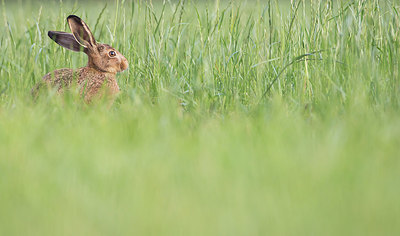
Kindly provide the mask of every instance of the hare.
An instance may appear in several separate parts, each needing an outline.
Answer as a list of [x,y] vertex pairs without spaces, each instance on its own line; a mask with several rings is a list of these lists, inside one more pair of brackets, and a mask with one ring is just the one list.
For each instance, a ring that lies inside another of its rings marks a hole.
[[80,93],[84,100],[89,103],[96,97],[100,97],[106,93],[113,96],[119,92],[119,87],[116,80],[116,73],[128,69],[128,61],[121,53],[107,44],[103,44],[97,43],[87,24],[80,18],[74,15],[68,15],[67,21],[72,32],[72,34],[64,32],[54,31],[49,31],[48,36],[58,44],[67,49],[78,52],[82,51],[88,55],[88,64],[84,67],[75,70],[66,68],[56,70],[45,75],[42,82],[32,89],[32,92],[35,96],[43,83],[56,88],[58,92],[61,93],[72,84],[77,85]]

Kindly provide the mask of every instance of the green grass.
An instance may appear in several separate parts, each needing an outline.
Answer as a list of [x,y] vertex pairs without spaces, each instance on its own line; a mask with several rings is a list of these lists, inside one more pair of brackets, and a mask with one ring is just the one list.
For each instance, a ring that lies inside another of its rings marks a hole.
[[[400,38],[400,4],[396,1],[305,1],[281,2],[276,0],[266,1],[199,2],[182,0],[169,2],[122,1],[95,3],[44,3],[3,1],[1,6],[0,59],[0,235],[396,235],[400,233],[400,82],[399,78]],[[111,44],[127,57],[131,69],[118,75],[121,92],[111,108],[106,101],[87,106],[76,93],[60,97],[52,93],[44,94],[36,103],[31,100],[30,89],[48,72],[62,67],[77,68],[86,65],[86,55],[64,50],[47,37],[47,30],[69,30],[65,19],[70,14],[79,15],[89,24],[98,41]]]

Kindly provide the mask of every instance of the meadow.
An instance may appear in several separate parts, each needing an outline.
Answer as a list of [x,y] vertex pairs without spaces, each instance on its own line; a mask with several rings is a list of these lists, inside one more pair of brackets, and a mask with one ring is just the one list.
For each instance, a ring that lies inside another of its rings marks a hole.
[[[0,29],[0,235],[400,235],[400,66],[400,2],[393,0],[234,1],[123,1],[1,1]],[[47,31],[54,30],[70,32],[65,19],[70,14],[78,15],[88,24],[98,41],[108,43],[120,51],[129,61],[130,69],[117,75],[121,92],[111,107],[106,100],[86,105],[80,96],[72,92],[62,97],[51,91],[32,101],[30,90],[46,73],[59,68],[77,68],[87,65],[87,55],[65,50],[48,38]]]

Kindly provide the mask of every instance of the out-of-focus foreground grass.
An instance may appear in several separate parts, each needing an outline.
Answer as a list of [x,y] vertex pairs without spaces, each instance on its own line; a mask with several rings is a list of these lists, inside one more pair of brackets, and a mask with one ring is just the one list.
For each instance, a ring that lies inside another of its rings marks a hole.
[[[3,3],[0,37],[1,59],[0,90],[0,235],[316,235],[395,235],[400,233],[400,188],[399,35],[399,4],[395,1],[295,1],[285,4],[273,1],[196,2],[186,1],[167,2],[122,1],[103,3]],[[79,15],[86,21],[100,42],[110,43],[125,55],[130,63],[130,69],[118,76],[121,93],[111,108],[107,102],[86,105],[74,93],[61,97],[49,92],[33,103],[29,90],[46,72],[63,67],[77,68],[86,64],[86,55],[64,50],[47,37],[47,30],[69,31],[64,18],[70,14]]]

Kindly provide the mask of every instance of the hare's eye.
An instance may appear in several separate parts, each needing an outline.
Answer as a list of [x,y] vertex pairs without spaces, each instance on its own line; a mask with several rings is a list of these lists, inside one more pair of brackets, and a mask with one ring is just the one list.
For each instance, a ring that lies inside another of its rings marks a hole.
[[109,54],[110,57],[115,57],[116,56],[116,52],[114,51],[110,51]]

